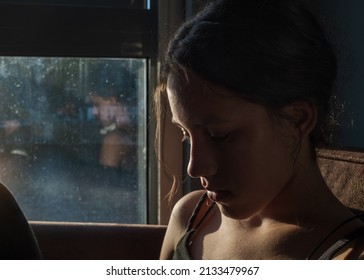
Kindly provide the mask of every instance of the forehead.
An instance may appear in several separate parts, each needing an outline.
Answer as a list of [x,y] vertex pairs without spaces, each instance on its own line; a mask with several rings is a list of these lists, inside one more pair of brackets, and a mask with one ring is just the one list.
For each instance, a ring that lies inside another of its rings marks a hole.
[[185,76],[172,74],[168,76],[167,85],[167,91],[168,99],[170,103],[176,102],[182,105],[186,106],[190,105],[195,102],[212,103],[219,102],[223,99],[227,100],[232,98],[237,99],[237,94],[230,90],[224,87],[219,86],[204,79],[203,79],[196,75],[192,74],[186,74]]
[[186,76],[170,75],[167,84],[167,94],[172,113],[172,117],[174,121],[180,124],[190,123],[197,124],[205,124],[206,122],[219,121],[227,121],[239,118],[243,116],[247,117],[248,112],[256,111],[259,106],[247,101],[239,96],[237,93],[227,88],[209,82],[193,74],[190,74]]

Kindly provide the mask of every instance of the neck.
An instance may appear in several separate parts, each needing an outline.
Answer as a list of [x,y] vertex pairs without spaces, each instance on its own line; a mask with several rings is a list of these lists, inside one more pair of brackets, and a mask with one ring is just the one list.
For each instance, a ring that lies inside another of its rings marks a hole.
[[[333,219],[341,219],[346,217],[349,211],[343,211],[345,208],[332,193],[321,174],[317,163],[311,160],[310,164],[302,165],[298,166],[295,173],[282,190],[266,207],[249,218],[241,220],[235,220],[238,224],[243,225],[248,228],[256,228],[271,222],[275,223],[290,224],[302,227],[309,228],[320,222],[328,223],[328,212]],[[227,217],[222,218],[226,221],[231,219]],[[234,223],[234,218],[230,220]]]
[[345,208],[333,194],[327,185],[322,175],[316,162],[312,162],[312,164],[297,167],[297,172],[282,191],[271,203],[267,208],[262,211],[261,215],[268,218],[287,223],[305,226],[316,223],[316,222],[324,217],[327,219],[327,214],[331,212],[330,216],[336,219],[346,215],[348,211],[343,211]]

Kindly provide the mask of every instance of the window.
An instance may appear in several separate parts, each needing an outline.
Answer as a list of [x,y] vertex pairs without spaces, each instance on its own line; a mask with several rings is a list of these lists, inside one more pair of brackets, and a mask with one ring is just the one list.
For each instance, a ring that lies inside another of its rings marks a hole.
[[146,61],[142,59],[112,59],[20,57],[0,57],[1,133],[0,155],[1,159],[0,178],[13,192],[29,219],[34,220],[103,222],[132,222],[145,223],[146,179],[146,157],[145,150],[146,144],[145,125],[146,105],[145,99],[146,87]]
[[0,179],[13,193],[29,220],[79,222],[154,223],[158,221],[157,201],[158,193],[156,167],[153,158],[154,150],[153,121],[150,117],[150,96],[155,78],[157,47],[157,1],[106,1],[0,1],[0,7],[3,13],[0,19],[0,91],[1,98],[0,135]]

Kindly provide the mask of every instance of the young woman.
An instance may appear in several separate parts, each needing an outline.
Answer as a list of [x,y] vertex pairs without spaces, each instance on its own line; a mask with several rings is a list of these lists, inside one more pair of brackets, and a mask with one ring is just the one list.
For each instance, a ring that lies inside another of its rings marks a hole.
[[334,53],[315,18],[300,2],[289,0],[271,1],[261,0],[223,0],[214,2],[180,28],[170,43],[162,69],[160,86],[156,93],[156,101],[169,104],[173,122],[181,128],[184,140],[190,143],[189,175],[200,179],[203,190],[187,194],[174,207],[161,252],[160,259],[275,259],[364,258],[364,223],[336,199],[329,189],[319,170],[314,150],[323,143],[326,130],[330,128],[332,91],[336,73],[336,61]]

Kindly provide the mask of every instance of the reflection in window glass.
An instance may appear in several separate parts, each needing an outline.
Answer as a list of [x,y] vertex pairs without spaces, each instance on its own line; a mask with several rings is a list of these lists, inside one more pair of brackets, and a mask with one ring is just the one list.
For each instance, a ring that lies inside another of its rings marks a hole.
[[144,223],[146,214],[146,184],[145,125],[146,61],[142,59],[43,58],[35,57],[0,57],[0,179],[13,193],[29,220],[97,222]]

